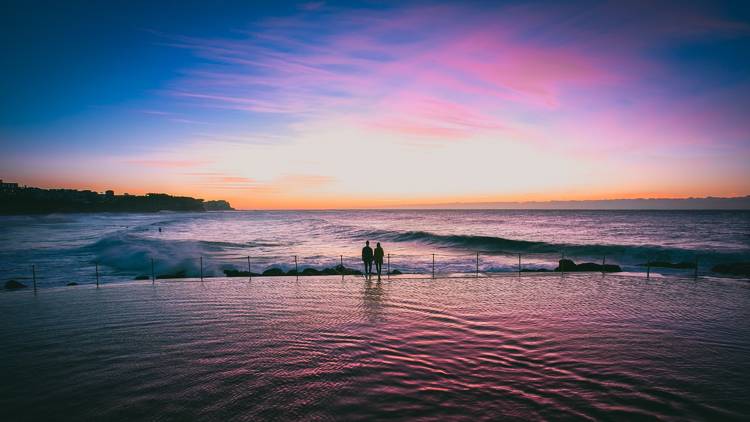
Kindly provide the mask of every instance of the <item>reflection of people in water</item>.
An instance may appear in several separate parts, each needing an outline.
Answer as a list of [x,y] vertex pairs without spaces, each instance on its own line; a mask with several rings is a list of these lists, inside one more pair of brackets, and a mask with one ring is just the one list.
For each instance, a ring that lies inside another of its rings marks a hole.
[[363,309],[365,317],[369,320],[374,322],[382,319],[384,304],[383,306],[384,298],[384,291],[379,280],[374,283],[368,279],[365,282],[363,294]]
[[384,255],[384,251],[379,242],[378,242],[374,251],[374,258],[376,269],[378,276],[379,280],[381,275]]
[[362,258],[364,265],[365,272],[365,276],[370,276],[372,270],[373,250],[369,245],[369,241],[366,241],[366,246],[362,250]]

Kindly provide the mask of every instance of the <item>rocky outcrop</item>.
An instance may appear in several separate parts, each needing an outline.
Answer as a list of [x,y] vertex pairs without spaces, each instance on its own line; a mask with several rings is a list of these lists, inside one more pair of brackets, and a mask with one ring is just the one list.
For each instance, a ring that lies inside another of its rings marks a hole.
[[225,211],[234,210],[228,202],[224,200],[210,200],[203,202],[203,206],[206,211]]
[[263,276],[283,276],[287,274],[282,270],[278,268],[269,268],[262,273]]
[[261,273],[255,273],[233,269],[226,269],[223,271],[226,277],[237,277],[260,276],[270,277],[281,276],[295,276],[297,275],[306,276],[357,275],[362,275],[361,271],[338,265],[336,267],[330,268],[325,268],[321,270],[307,267],[298,273],[293,269],[285,272],[284,270],[274,267],[267,269]]
[[553,271],[562,272],[606,272],[608,273],[621,272],[622,270],[620,266],[612,264],[607,264],[603,265],[589,262],[585,263],[577,264],[573,261],[569,259],[560,259],[558,267]]

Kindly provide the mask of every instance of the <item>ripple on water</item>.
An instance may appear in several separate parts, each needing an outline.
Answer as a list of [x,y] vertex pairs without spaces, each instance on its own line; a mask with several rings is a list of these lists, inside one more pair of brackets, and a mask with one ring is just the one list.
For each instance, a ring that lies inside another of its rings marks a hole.
[[62,414],[78,419],[203,419],[256,420],[260,418],[345,419],[393,418],[412,419],[491,419],[503,416],[528,420],[573,417],[590,419],[637,418],[678,419],[743,419],[749,417],[746,381],[749,375],[750,329],[746,323],[750,309],[750,289],[744,283],[668,279],[657,282],[608,275],[528,276],[522,278],[372,281],[340,278],[219,280],[204,283],[182,282],[138,283],[75,288],[0,294],[0,310],[6,319],[0,333],[3,377],[0,404],[14,420],[46,419]]

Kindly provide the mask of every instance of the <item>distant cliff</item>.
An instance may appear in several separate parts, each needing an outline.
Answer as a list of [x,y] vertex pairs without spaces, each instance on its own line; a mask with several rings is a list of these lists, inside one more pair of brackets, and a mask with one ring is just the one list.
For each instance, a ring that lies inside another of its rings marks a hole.
[[150,193],[146,195],[116,195],[111,190],[103,194],[88,190],[56,189],[44,189],[29,187],[21,187],[11,184],[0,184],[0,214],[35,214],[81,212],[135,212],[233,210],[227,201],[210,201],[189,197],[175,196],[159,193]]
[[217,211],[234,210],[228,202],[224,200],[212,200],[210,201],[205,201],[203,204],[205,211]]

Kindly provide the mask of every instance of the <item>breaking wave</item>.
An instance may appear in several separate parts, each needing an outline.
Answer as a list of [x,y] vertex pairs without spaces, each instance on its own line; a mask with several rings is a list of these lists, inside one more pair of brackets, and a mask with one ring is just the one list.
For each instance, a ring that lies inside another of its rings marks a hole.
[[[147,274],[151,272],[151,263],[153,258],[155,272],[159,274],[168,273],[184,272],[188,275],[197,275],[200,270],[200,256],[212,256],[232,249],[245,247],[245,245],[228,242],[221,242],[186,240],[165,240],[143,237],[127,232],[116,232],[97,241],[83,248],[94,255],[97,262],[108,266],[114,270],[129,273],[140,273]],[[207,260],[204,270],[208,275],[216,271]]]
[[698,257],[715,263],[747,258],[747,254],[682,249],[648,245],[641,246],[627,245],[591,244],[574,244],[517,240],[500,237],[455,234],[449,235],[438,234],[424,231],[390,231],[376,230],[362,233],[362,237],[397,242],[415,242],[445,247],[499,255],[508,254],[532,254],[576,257],[599,258],[606,256],[621,259],[623,263],[639,263],[651,260],[663,260],[675,262],[692,261]]

